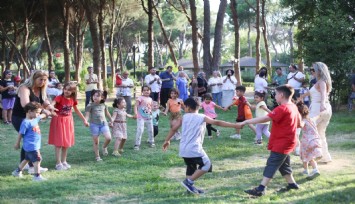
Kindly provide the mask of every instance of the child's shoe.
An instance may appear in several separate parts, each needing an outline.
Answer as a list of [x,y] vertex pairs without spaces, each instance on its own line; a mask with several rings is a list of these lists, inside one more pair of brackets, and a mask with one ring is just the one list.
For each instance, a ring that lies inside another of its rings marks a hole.
[[261,139],[259,139],[255,141],[254,144],[260,146],[263,144]]
[[195,194],[199,194],[198,190],[194,187],[192,183],[191,183],[186,179],[182,181],[181,184],[191,193]]
[[55,169],[59,171],[66,170],[68,169],[61,163],[60,163],[56,165],[55,168]]
[[121,155],[124,151],[123,149],[118,149],[118,151]]
[[263,191],[259,191],[257,187],[256,188],[248,190],[245,190],[244,192],[250,195],[259,197],[265,195],[265,190]]
[[138,151],[139,149],[140,151],[140,146],[139,145],[135,145],[134,148],[134,150]]
[[176,132],[174,136],[175,137],[175,141],[176,139],[177,141],[181,139],[181,135],[180,132]]
[[33,181],[34,181],[38,182],[48,180],[45,178],[41,176],[43,175],[38,175],[40,176],[33,176]]
[[105,148],[103,148],[103,155],[106,156],[108,155],[108,152],[107,147]]
[[[34,174],[35,173],[34,168],[35,167],[29,167],[28,170],[28,174]],[[48,168],[39,167],[39,171],[40,173],[44,173],[44,172],[48,171]]]
[[214,138],[212,136],[208,136],[209,140],[210,139]]
[[230,138],[237,139],[241,139],[241,135],[239,134],[234,134],[236,135],[231,135]]
[[20,171],[14,170],[12,173],[13,176],[21,178],[23,177],[22,171]]
[[154,143],[150,143],[149,146],[150,148],[154,148],[155,146],[155,144]]
[[309,175],[308,170],[309,169],[304,169],[302,172],[303,175],[307,175],[308,176]]
[[307,179],[310,180],[311,180],[321,175],[320,174],[320,173],[318,169],[313,169],[313,171],[308,175]]
[[96,161],[98,162],[102,161],[101,157],[96,157]]
[[118,157],[122,155],[118,152],[118,151],[114,151],[112,154],[112,155]]
[[216,136],[219,137],[220,135],[220,130],[217,130],[216,132]]
[[71,165],[66,162],[63,162],[62,165],[68,169],[72,168],[71,167]]

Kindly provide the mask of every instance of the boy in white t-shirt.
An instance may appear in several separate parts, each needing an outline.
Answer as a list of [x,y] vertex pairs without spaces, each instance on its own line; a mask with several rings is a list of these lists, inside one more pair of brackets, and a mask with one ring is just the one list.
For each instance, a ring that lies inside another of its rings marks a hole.
[[[197,113],[201,105],[197,97],[191,97],[186,99],[184,103],[185,107],[185,115],[183,116],[182,123],[176,125],[171,128],[167,136],[163,145],[163,151],[167,150],[170,144],[170,140],[179,128],[182,126],[182,131],[179,149],[179,156],[183,158],[187,166],[186,175],[186,179],[182,181],[182,185],[190,192],[194,194],[203,194],[205,191],[198,189],[194,186],[194,181],[196,180],[204,174],[212,171],[212,165],[210,160],[208,156],[204,150],[202,146],[204,138],[206,126],[206,123],[219,126],[225,127],[240,128],[240,125],[212,119],[205,115]],[[197,164],[199,166],[197,169]]]

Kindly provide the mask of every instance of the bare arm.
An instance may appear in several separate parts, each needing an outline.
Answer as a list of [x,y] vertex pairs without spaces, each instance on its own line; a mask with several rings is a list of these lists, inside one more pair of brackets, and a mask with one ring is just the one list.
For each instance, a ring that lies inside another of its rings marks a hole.
[[166,108],[164,112],[162,113],[165,115],[167,115],[167,113],[170,108],[169,103],[167,103],[166,106]]
[[264,117],[255,118],[247,120],[246,120],[240,124],[242,125],[242,126],[250,124],[257,124],[267,122],[273,120],[268,116],[262,116]]
[[270,110],[265,106],[263,105],[261,106],[260,107],[260,108],[269,113],[272,111]]
[[166,151],[170,145],[170,140],[177,131],[181,126],[182,124],[182,120],[178,120],[178,123],[171,127],[171,128],[163,144],[163,151]]
[[215,120],[207,116],[206,115],[204,121],[209,124],[215,125],[223,127],[237,128],[240,129],[242,127],[240,123],[231,123],[219,120]]
[[74,106],[73,106],[75,113],[80,117],[86,127],[87,126],[89,125],[86,119],[79,109],[78,109],[76,105]]
[[108,108],[105,108],[105,113],[106,117],[108,117],[111,121],[111,115],[108,110]]
[[216,104],[215,107],[221,110],[224,110],[222,107]]
[[90,112],[85,112],[85,118],[88,122],[90,117]]
[[21,86],[19,90],[18,95],[20,99],[21,106],[23,107],[30,102],[29,98],[30,94],[30,92],[29,88],[25,86]]
[[327,97],[328,93],[327,95],[327,90],[326,83],[324,81],[320,80],[319,83],[320,92],[321,96],[321,103],[320,112],[324,111],[325,109],[326,111],[325,104]]
[[21,133],[20,135],[19,133],[16,141],[16,142],[14,146],[14,149],[17,150],[20,148],[20,144],[22,137]]
[[118,111],[114,111],[113,113],[110,121],[112,122],[110,123],[113,123],[115,119],[116,118],[118,113],[116,112]]

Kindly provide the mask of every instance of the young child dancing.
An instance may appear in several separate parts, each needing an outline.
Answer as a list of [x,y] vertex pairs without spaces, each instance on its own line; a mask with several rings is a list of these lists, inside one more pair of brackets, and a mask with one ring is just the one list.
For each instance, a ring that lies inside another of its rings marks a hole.
[[[179,92],[176,88],[172,88],[170,91],[170,99],[168,100],[166,108],[164,113],[162,114],[167,115],[167,114],[169,110],[170,115],[169,117],[170,123],[170,127],[171,127],[179,123],[181,123],[182,117],[181,113],[181,109],[184,105],[182,99],[178,98],[179,94]],[[174,136],[176,140],[179,140],[181,138],[179,130]]]
[[[252,115],[249,102],[247,100],[244,95],[246,90],[247,89],[243,86],[237,86],[236,89],[236,94],[238,98],[232,102],[233,103],[223,109],[223,110],[227,111],[230,107],[235,105],[238,106],[238,114],[236,120],[236,122],[242,122],[248,119],[252,119]],[[235,135],[231,135],[230,138],[237,139],[241,139],[240,130],[241,129],[236,129],[236,133]],[[248,126],[256,135],[256,130],[254,126],[252,124],[248,124]]]
[[40,114],[42,109],[40,104],[36,102],[31,102],[25,105],[24,110],[26,113],[26,117],[21,124],[18,137],[16,143],[14,147],[17,151],[20,147],[20,142],[23,137],[23,148],[25,152],[25,158],[19,165],[17,169],[12,172],[12,175],[16,177],[22,177],[22,171],[25,166],[28,162],[32,162],[34,166],[34,172],[33,181],[39,181],[48,180],[41,176],[40,171],[40,165],[42,158],[40,153],[41,139],[41,134],[40,129],[38,124],[40,120],[46,117],[46,114]]
[[151,148],[155,147],[154,139],[153,135],[153,131],[152,110],[152,98],[150,98],[150,94],[151,90],[149,86],[143,84],[142,89],[142,95],[140,96],[136,99],[136,103],[134,108],[135,118],[137,118],[137,128],[136,139],[135,143],[134,150],[140,150],[141,140],[144,130],[144,126],[146,126],[148,134],[148,141]]
[[[215,108],[217,108],[223,110],[223,108],[219,106],[212,101],[212,95],[208,93],[206,95],[205,93],[205,98],[204,102],[201,103],[201,106],[203,110],[205,115],[213,119],[216,119],[217,117],[217,113],[216,115]],[[208,138],[212,139],[212,131],[216,132],[216,134],[217,138],[220,134],[220,131],[211,126],[213,125],[208,123],[206,125],[208,136]]]
[[84,116],[77,107],[76,92],[77,86],[73,83],[69,82],[64,85],[64,89],[62,95],[56,96],[52,102],[52,105],[58,110],[54,112],[57,114],[53,115],[50,124],[48,143],[55,146],[55,151],[56,163],[55,170],[66,170],[72,167],[67,162],[67,152],[70,147],[74,145],[75,141],[74,124],[72,113],[72,108],[74,108],[75,113],[81,118],[85,126],[89,125]]
[[[298,110],[302,117],[302,124],[301,122],[302,130],[302,137],[300,143],[301,148],[300,149],[300,157],[303,163],[304,170],[303,174],[307,175],[307,179],[313,179],[321,174],[318,169],[316,160],[320,159],[322,156],[322,152],[320,138],[315,123],[308,117],[309,111],[307,105],[301,102],[296,103]],[[312,165],[313,170],[309,175],[308,173],[308,164]]]
[[113,104],[113,108],[114,108],[111,120],[112,128],[112,134],[115,139],[114,150],[112,154],[113,155],[118,157],[119,155],[120,157],[123,152],[123,148],[125,143],[127,139],[127,128],[126,117],[133,118],[133,115],[127,114],[126,109],[126,103],[124,98],[123,97],[119,97],[114,100]]
[[272,121],[271,133],[268,145],[268,150],[270,150],[270,155],[267,161],[263,174],[263,178],[260,185],[256,188],[244,191],[247,193],[254,196],[263,196],[265,193],[265,189],[275,175],[276,171],[280,171],[281,175],[284,177],[288,184],[288,186],[282,190],[300,189],[293,177],[290,159],[290,154],[296,146],[296,130],[300,125],[300,116],[296,106],[291,100],[295,90],[290,85],[284,85],[276,88],[276,100],[280,105],[267,115],[262,117],[246,120],[239,124],[243,125],[263,123],[263,122]]
[[93,141],[93,148],[95,155],[97,161],[102,161],[99,152],[99,138],[100,134],[103,134],[105,138],[105,141],[102,147],[103,155],[106,156],[108,155],[107,145],[108,146],[111,140],[111,136],[109,127],[107,122],[106,117],[111,118],[108,108],[105,104],[105,101],[107,97],[107,92],[99,90],[92,90],[91,95],[91,101],[86,108],[85,112],[85,116],[86,120],[90,120],[90,131],[92,135]]
[[[266,94],[258,91],[255,91],[254,97],[254,101],[258,104],[255,107],[255,112],[256,118],[263,117],[267,115],[267,114],[271,112],[267,107],[267,106],[264,100]],[[270,121],[262,123],[260,123],[256,124],[256,137],[255,144],[258,145],[262,145],[262,137],[263,133],[268,139],[270,136],[269,127]]]
[[159,104],[157,101],[153,101],[152,114],[153,125],[153,129],[154,137],[156,137],[158,135],[159,131],[158,125],[159,123],[159,117],[160,113]]
[[170,130],[167,136],[163,145],[163,151],[167,150],[170,144],[170,140],[178,129],[182,126],[182,131],[179,149],[179,156],[183,158],[187,167],[186,170],[186,179],[182,181],[182,185],[190,192],[194,194],[201,194],[205,191],[196,188],[194,185],[195,181],[204,174],[212,171],[212,165],[210,160],[203,148],[203,142],[205,133],[205,129],[206,123],[219,126],[226,127],[237,128],[241,128],[240,124],[235,124],[213,119],[205,115],[197,113],[200,107],[200,103],[197,97],[189,97],[185,102],[185,113],[182,119],[179,123],[173,125]]

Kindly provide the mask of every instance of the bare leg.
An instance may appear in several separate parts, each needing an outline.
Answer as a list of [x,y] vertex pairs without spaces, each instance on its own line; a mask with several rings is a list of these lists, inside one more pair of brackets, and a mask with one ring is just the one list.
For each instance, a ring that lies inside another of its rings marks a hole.
[[4,110],[3,108],[2,112],[3,122],[8,122],[7,114],[7,110]]
[[61,156],[60,152],[61,154],[61,147],[57,147],[56,145],[55,150],[56,163],[57,165],[62,163]]
[[40,167],[40,161],[37,161],[33,163],[34,167],[34,171],[36,175],[39,175],[40,173],[39,169]]
[[310,163],[313,169],[318,169],[317,166],[317,162],[315,160],[311,160]]
[[121,143],[121,139],[120,138],[116,138],[114,146],[114,151],[118,151],[119,147]]
[[105,141],[103,145],[103,148],[107,148],[108,145],[111,141],[111,136],[110,132],[106,132],[105,134],[104,132]]
[[296,183],[296,180],[295,182],[294,178],[292,174],[288,174],[283,176],[287,182],[289,184]]
[[261,185],[265,186],[265,187],[269,184],[272,179],[272,178],[263,177],[262,182],[261,180]]
[[64,163],[68,162],[66,161],[67,159],[67,154],[68,148],[66,147],[62,147],[61,161]]
[[12,111],[13,113],[12,109],[9,109],[7,112],[7,119],[8,121],[12,121]]
[[29,161],[28,160],[24,160],[19,164],[18,168],[22,171],[24,167]]
[[99,137],[97,136],[93,136],[93,149],[96,157],[100,157],[99,152],[98,146],[99,144]]
[[306,171],[308,168],[308,162],[303,162],[303,166]]
[[126,141],[126,139],[122,139],[120,144],[118,148],[121,150],[122,150]]
[[208,172],[204,171],[197,169],[199,170],[197,170],[192,174],[194,175],[188,176],[186,177],[193,181],[197,180],[197,179],[206,173]]

